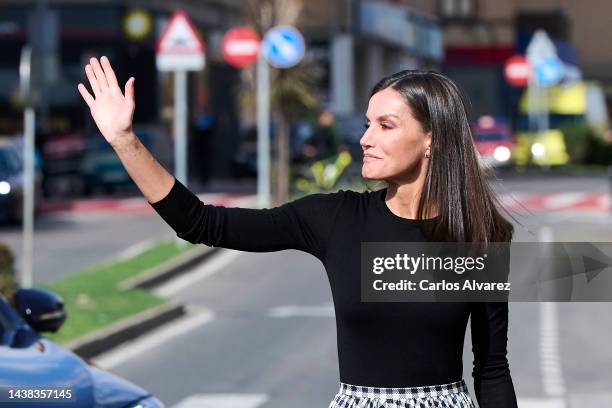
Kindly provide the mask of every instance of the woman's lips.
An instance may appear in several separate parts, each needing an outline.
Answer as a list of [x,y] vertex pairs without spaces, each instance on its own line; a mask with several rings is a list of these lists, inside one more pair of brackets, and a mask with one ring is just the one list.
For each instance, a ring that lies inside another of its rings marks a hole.
[[363,155],[363,161],[366,162],[367,162],[380,159],[381,158],[371,155]]

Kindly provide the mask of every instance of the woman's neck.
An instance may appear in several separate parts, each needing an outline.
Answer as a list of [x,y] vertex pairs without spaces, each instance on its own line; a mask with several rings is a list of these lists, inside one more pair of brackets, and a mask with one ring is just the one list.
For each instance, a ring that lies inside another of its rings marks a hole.
[[417,218],[418,207],[421,190],[414,183],[399,185],[389,183],[385,200],[387,205],[392,212],[397,215],[404,218],[413,219]]
[[[401,217],[411,219],[417,219],[418,208],[419,204],[420,196],[422,193],[422,186],[418,183],[396,184],[392,183],[388,183],[388,186],[385,199],[388,208],[395,214]],[[428,214],[426,210],[423,218],[433,218],[439,215],[435,210],[433,214]]]

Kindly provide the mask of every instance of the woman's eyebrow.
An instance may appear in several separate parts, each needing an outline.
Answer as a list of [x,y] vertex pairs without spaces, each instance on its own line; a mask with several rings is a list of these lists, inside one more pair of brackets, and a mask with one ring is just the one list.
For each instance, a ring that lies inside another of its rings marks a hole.
[[[383,114],[385,115],[381,115],[376,119],[379,121],[381,121],[391,117],[395,117],[395,118],[399,119],[399,116],[398,116],[394,114]],[[367,120],[369,120],[366,115],[365,118]]]

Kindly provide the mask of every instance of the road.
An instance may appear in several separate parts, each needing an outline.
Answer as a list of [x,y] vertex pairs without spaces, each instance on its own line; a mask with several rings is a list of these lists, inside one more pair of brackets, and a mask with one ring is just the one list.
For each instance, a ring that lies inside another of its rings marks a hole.
[[[214,261],[193,272],[193,279],[166,289],[166,294],[195,308],[194,316],[149,338],[100,357],[99,363],[153,391],[172,408],[200,407],[271,408],[327,407],[338,387],[338,376],[334,321],[331,294],[323,266],[316,258],[298,251],[286,251],[260,254],[224,250]],[[612,352],[607,345],[612,333],[612,326],[601,322],[611,312],[610,303],[533,303],[510,303],[509,358],[513,379],[521,408],[596,407],[612,406]],[[579,241],[610,241],[612,217],[606,213],[578,213],[570,211],[518,216],[515,241],[537,241],[545,230],[554,240]],[[468,329],[464,352],[464,376],[474,397],[470,372],[472,363],[471,342]],[[576,183],[575,187],[587,192],[599,189],[605,180]],[[515,191],[524,191],[532,181],[513,182],[511,186]],[[198,320],[198,313],[206,318]]]

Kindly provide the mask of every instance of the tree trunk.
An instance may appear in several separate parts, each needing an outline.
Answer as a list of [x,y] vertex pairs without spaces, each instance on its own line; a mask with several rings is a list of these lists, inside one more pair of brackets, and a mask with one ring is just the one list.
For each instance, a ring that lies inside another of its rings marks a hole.
[[275,201],[277,205],[284,203],[288,200],[289,192],[289,125],[287,119],[280,113],[276,115],[277,121],[277,135],[276,139],[277,153],[276,192],[275,197]]

